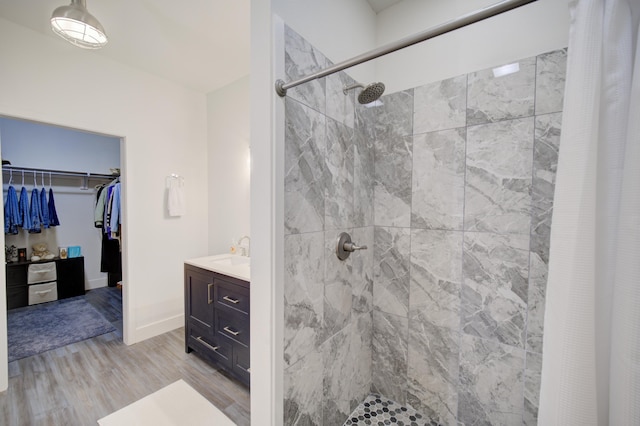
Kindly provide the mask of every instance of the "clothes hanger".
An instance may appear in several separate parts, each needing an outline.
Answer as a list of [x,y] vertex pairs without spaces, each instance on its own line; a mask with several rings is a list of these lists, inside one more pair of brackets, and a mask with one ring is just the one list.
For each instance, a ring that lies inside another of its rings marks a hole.
[[10,179],[8,184],[9,184],[10,187],[12,183],[12,171],[10,168],[9,172],[10,170]]

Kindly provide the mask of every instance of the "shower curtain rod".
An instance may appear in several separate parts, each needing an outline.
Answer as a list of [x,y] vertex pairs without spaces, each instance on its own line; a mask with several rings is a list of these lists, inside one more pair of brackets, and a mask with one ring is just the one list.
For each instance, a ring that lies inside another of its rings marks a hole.
[[280,79],[275,82],[275,88],[276,92],[280,97],[284,97],[288,89],[299,85],[343,70],[427,40],[452,31],[525,5],[538,0],[505,0],[479,10],[462,16],[416,34],[401,39],[395,42],[390,43],[334,65],[318,72],[291,82],[287,83]]
[[43,169],[39,169],[15,166],[2,166],[2,171],[7,173],[12,172],[16,173],[24,172],[42,174],[40,173],[50,174],[56,176],[78,177],[94,179],[114,179],[120,176],[118,175],[101,174],[86,172],[67,171],[59,170]]

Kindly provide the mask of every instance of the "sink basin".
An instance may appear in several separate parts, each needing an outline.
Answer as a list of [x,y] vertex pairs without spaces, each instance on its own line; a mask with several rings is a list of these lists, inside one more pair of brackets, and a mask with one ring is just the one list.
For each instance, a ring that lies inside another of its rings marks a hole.
[[212,264],[223,266],[231,266],[250,265],[250,258],[242,256],[229,256],[212,260],[211,261]]
[[251,258],[235,254],[224,253],[221,254],[185,260],[185,264],[238,279],[248,282],[250,282],[251,268]]

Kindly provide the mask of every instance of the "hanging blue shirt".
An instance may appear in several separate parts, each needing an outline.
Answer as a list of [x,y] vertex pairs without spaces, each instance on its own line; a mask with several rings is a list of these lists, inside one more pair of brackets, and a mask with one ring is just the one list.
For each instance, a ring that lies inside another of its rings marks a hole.
[[41,216],[40,199],[38,189],[34,188],[32,191],[30,202],[30,211],[31,225],[32,225],[29,229],[29,233],[40,233],[42,220]]
[[31,219],[29,208],[29,201],[28,192],[25,187],[22,187],[20,195],[19,206],[19,212],[21,220],[19,226],[27,230],[31,229],[32,224]]
[[42,222],[42,226],[46,229],[50,227],[50,222],[48,205],[46,195],[46,189],[43,187],[40,193],[40,206]]
[[121,185],[119,182],[114,185],[114,189],[111,195],[112,199],[111,215],[110,222],[109,226],[112,234],[117,233],[120,223],[121,211],[121,202],[120,204],[121,196]]
[[18,226],[20,223],[19,209],[16,191],[13,186],[9,186],[7,193],[7,199],[5,205],[5,234],[18,234]]
[[50,226],[59,226],[60,224],[57,214],[55,204],[53,192],[51,188],[50,187],[49,193],[48,210]]

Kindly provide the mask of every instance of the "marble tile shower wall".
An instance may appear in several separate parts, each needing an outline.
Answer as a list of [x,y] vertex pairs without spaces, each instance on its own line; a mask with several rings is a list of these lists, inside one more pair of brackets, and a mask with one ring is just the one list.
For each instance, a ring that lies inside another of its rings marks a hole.
[[567,49],[517,61],[520,72],[495,78],[491,68],[385,96],[375,116],[374,207],[373,361],[372,390],[422,412],[441,424],[536,425],[540,379],[545,289],[549,249],[549,234],[560,131]]
[[[374,164],[373,129],[369,128],[374,122],[372,112],[356,105],[353,91],[346,96],[342,92],[343,84],[353,82],[344,72],[292,88],[285,99],[285,221],[284,380],[284,425],[341,425],[352,411],[370,393],[372,360],[373,252],[374,235],[373,218]],[[285,60],[286,76],[289,81],[319,70],[331,64],[322,54],[296,33],[285,28]],[[347,230],[356,242],[367,245],[372,249],[360,252],[343,262],[335,256],[336,235]]]

